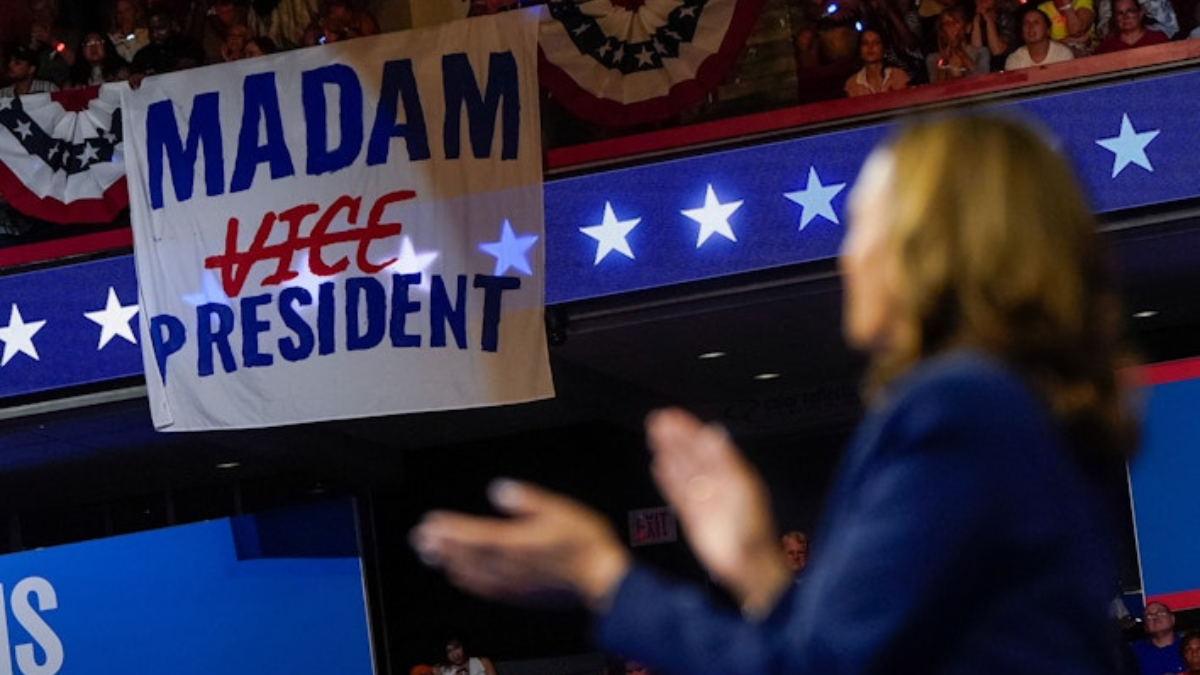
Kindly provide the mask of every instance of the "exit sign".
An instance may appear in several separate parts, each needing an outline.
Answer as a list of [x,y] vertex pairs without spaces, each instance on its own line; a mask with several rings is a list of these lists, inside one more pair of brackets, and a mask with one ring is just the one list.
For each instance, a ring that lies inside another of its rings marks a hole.
[[653,508],[630,511],[628,515],[630,542],[633,547],[655,544],[674,542],[678,540],[676,519],[670,507]]

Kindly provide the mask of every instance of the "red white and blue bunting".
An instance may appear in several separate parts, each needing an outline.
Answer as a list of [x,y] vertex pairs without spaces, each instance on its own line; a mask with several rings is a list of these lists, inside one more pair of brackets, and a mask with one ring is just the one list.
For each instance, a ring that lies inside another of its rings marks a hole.
[[37,94],[11,98],[0,98],[0,195],[22,213],[43,220],[64,224],[110,223],[128,203],[125,176],[120,108],[120,91],[126,84],[112,84],[49,94]]
[[543,10],[539,33],[539,77],[542,85],[574,115],[589,122],[609,126],[624,126],[667,119],[705,98],[717,86],[740,53],[763,5],[763,0],[552,0]]

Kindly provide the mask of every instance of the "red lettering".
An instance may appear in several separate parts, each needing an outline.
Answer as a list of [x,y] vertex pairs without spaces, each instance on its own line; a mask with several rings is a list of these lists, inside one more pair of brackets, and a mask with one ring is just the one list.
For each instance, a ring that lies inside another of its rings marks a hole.
[[[219,270],[222,287],[227,296],[234,297],[240,294],[254,265],[260,262],[276,261],[275,271],[263,279],[262,286],[279,285],[299,275],[291,266],[295,252],[302,249],[309,250],[309,270],[317,276],[333,276],[349,268],[350,259],[343,257],[330,265],[321,257],[326,246],[356,241],[355,264],[366,274],[376,274],[395,262],[395,256],[379,263],[372,263],[368,256],[369,247],[376,241],[398,236],[402,229],[401,223],[379,222],[388,205],[414,198],[417,194],[411,190],[399,190],[380,196],[373,205],[365,226],[332,233],[327,230],[338,214],[346,210],[348,224],[356,225],[361,206],[361,197],[341,196],[326,208],[307,237],[300,234],[300,227],[305,219],[322,210],[318,204],[302,204],[279,213],[268,212],[264,215],[252,242],[244,252],[238,248],[239,220],[231,217],[227,224],[224,253],[205,258],[205,268]],[[276,244],[266,244],[277,221],[285,222],[287,229],[286,240]]]

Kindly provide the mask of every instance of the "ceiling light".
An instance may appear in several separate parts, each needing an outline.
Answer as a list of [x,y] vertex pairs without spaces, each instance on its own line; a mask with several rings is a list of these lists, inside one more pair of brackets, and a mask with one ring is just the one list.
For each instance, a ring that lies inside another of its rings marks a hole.
[[753,379],[760,381],[764,381],[777,379],[783,376],[779,373],[769,372],[753,375]]
[[1144,310],[1132,314],[1133,318],[1142,319],[1151,318],[1158,315],[1158,311],[1154,310]]
[[726,352],[722,351],[711,351],[700,354],[697,358],[700,360],[707,360],[721,358],[726,356]]
[[241,463],[236,461],[226,462],[218,463],[214,468],[225,470],[237,468],[241,466]]

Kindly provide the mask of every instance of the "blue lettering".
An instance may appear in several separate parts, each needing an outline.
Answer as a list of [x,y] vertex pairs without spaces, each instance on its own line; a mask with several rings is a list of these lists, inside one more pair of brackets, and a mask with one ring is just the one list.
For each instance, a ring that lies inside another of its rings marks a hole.
[[[246,76],[243,85],[244,104],[234,171],[230,187],[230,193],[242,192],[251,186],[259,164],[268,162],[272,180],[293,175],[294,167],[285,141],[274,71]],[[266,145],[258,145],[260,126],[265,126]]]
[[461,349],[466,349],[466,328],[465,324],[466,302],[466,275],[457,275],[457,288],[458,306],[454,305],[448,293],[442,276],[436,274],[432,279],[430,303],[431,347],[446,347],[446,326],[448,325],[453,333],[457,346]]
[[420,310],[421,304],[416,301],[409,301],[409,291],[412,286],[420,285],[422,276],[419,272],[411,274],[393,274],[392,313],[389,329],[390,336],[393,347],[420,347],[421,339],[419,335],[412,335],[405,332],[405,327],[407,316]]
[[175,105],[170,99],[153,103],[147,108],[146,135],[151,204],[153,210],[164,206],[163,191],[164,153],[169,163],[176,201],[183,202],[191,198],[194,186],[194,171],[200,148],[203,147],[206,194],[210,196],[223,194],[224,166],[217,92],[198,94],[193,101],[186,142],[181,139],[175,116]]
[[178,352],[184,345],[186,341],[186,329],[182,320],[170,315],[158,315],[150,319],[149,332],[158,368],[163,385],[165,386],[167,377],[167,362],[170,356]]
[[318,318],[317,322],[318,340],[318,354],[323,355],[333,354],[336,346],[335,337],[335,316],[334,312],[335,292],[335,282],[326,282],[321,284],[318,289]]
[[[306,124],[307,154],[307,175],[317,175],[334,172],[351,165],[359,154],[363,139],[363,92],[355,71],[345,64],[334,64],[302,73],[302,98]],[[340,123],[341,135],[338,146],[330,150],[326,94],[327,85],[335,86],[338,91],[338,104],[336,120]]]
[[521,281],[518,277],[506,277],[486,275],[476,275],[473,284],[474,288],[483,288],[485,292],[481,338],[481,350],[495,353],[498,349],[498,330],[501,317],[501,305],[502,293],[506,290],[520,289]]
[[[382,284],[371,277],[356,277],[347,280],[346,285],[347,301],[345,310],[347,325],[347,350],[351,351],[369,349],[379,345],[385,333],[386,294]],[[360,322],[361,314],[359,310],[362,298],[366,301],[366,327],[362,327]]]
[[311,328],[298,313],[294,305],[311,306],[312,302],[312,294],[302,287],[288,287],[281,291],[279,299],[279,309],[281,318],[286,326],[295,333],[296,339],[282,337],[279,341],[279,348],[281,356],[289,362],[295,362],[308,358],[312,353],[314,346],[314,336]]
[[242,298],[240,305],[242,317],[242,356],[244,365],[248,368],[270,366],[273,362],[273,356],[259,351],[259,336],[270,329],[270,322],[258,318],[258,308],[270,303],[273,299],[272,295],[267,294]]
[[[491,53],[485,96],[481,96],[474,72],[466,54],[462,53],[444,55],[442,61],[444,83],[445,117],[443,132],[446,158],[457,159],[460,154],[461,116],[463,105],[467,108],[472,150],[476,158],[490,157],[497,115],[501,114],[501,159],[509,160],[517,158],[520,122],[520,102],[516,62],[512,52]],[[498,110],[502,98],[503,110]]]
[[[386,62],[384,66],[379,101],[368,147],[367,164],[371,166],[387,163],[391,138],[400,136],[406,140],[409,160],[413,162],[430,159],[428,137],[423,110],[411,61],[406,59]],[[405,124],[397,123],[398,99],[402,99],[405,113]]]
[[[211,376],[214,372],[213,351],[214,347],[219,351],[223,368],[226,373],[235,372],[237,367],[229,337],[236,325],[233,310],[228,306],[217,303],[208,303],[197,308],[198,350],[198,374],[202,377]],[[217,326],[213,326],[213,318],[217,319]]]

